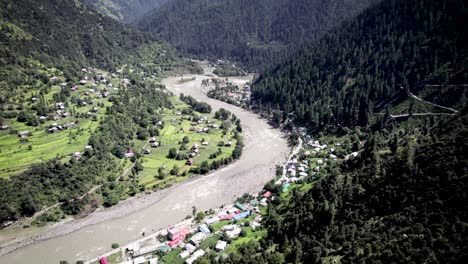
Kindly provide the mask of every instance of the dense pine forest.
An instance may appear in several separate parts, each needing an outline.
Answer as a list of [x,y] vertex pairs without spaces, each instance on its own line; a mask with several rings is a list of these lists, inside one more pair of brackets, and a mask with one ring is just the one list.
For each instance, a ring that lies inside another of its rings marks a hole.
[[[468,53],[468,28],[465,22],[467,15],[467,8],[463,1],[385,1],[381,4],[365,12],[356,19],[334,30],[287,62],[261,75],[252,87],[253,101],[261,110],[269,112],[281,110],[281,119],[286,119],[289,115],[316,128],[323,128],[330,125],[341,126],[358,125],[365,126],[379,118],[379,114],[399,114],[417,112],[414,100],[411,107],[390,113],[395,106],[410,98],[411,94],[424,95],[436,100],[444,100],[443,104],[461,109],[465,96],[453,96],[465,94],[465,88],[459,84],[466,84]],[[440,109],[436,112],[445,112]]]
[[158,7],[169,0],[79,0],[83,3],[89,6],[94,9],[99,11],[115,19],[128,23],[133,22],[141,16],[147,12]]
[[379,1],[375,0],[357,1],[348,1],[297,0],[293,1],[285,0],[263,0],[259,1],[241,0],[219,0],[215,1],[201,0],[175,0],[168,3],[142,17],[137,24],[141,30],[154,32],[183,52],[197,57],[215,59],[226,58],[240,61],[249,68],[258,69],[278,62],[287,57],[304,44],[313,41],[347,18],[357,14],[361,10]]

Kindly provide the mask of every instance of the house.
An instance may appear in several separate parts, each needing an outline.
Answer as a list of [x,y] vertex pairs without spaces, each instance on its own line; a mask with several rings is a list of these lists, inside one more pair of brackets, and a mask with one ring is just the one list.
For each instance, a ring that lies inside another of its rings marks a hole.
[[233,214],[228,214],[224,215],[220,215],[219,217],[220,221],[227,220],[231,220],[233,218]]
[[336,155],[332,154],[330,154],[330,159],[335,159],[338,157]]
[[151,152],[151,149],[146,149],[144,152],[144,154],[151,154],[152,150]]
[[323,164],[323,160],[319,159],[319,161],[318,159],[316,163],[319,165],[322,165]]
[[102,259],[101,257],[99,261],[100,263],[101,264],[108,264],[108,262],[106,258],[107,257],[102,257]]
[[73,155],[74,159],[77,160],[81,159],[82,155],[80,152],[75,152]]
[[225,231],[229,231],[234,230],[237,226],[233,224],[229,224],[231,225],[226,225],[222,227],[222,230]]
[[29,131],[27,130],[23,131],[18,132],[18,136],[21,137],[25,137],[29,135]]
[[236,225],[232,230],[226,231],[226,235],[230,238],[234,238],[238,236],[241,232],[242,231],[240,227]]
[[251,215],[251,211],[247,211],[234,215],[233,219],[234,218],[236,220],[240,220],[245,218]]
[[217,216],[210,218],[205,222],[208,226],[209,225],[216,223],[220,221],[220,218]]
[[205,237],[206,236],[205,233],[201,232],[199,232],[197,233],[191,237],[190,242],[195,246],[199,244]]
[[171,247],[167,245],[164,245],[160,247],[159,250],[160,252],[165,254],[166,253],[170,251],[171,249]]
[[191,264],[197,259],[205,254],[205,251],[201,249],[193,253],[192,257],[191,257],[184,262],[187,264]]
[[80,82],[80,85],[84,85],[88,82],[85,80],[80,80],[79,84]]
[[261,224],[257,222],[254,221],[249,225],[253,228],[251,229],[255,229],[261,226]]
[[207,225],[205,224],[203,224],[199,226],[199,230],[203,233],[206,234],[210,234],[211,232]]
[[1,127],[0,125],[0,130],[6,130],[10,128],[8,125],[2,125]]
[[65,108],[64,103],[60,102],[56,103],[56,105],[57,109],[62,110],[66,109]]
[[225,241],[219,240],[216,245],[215,247],[216,251],[222,251],[226,248],[227,244],[227,242]]
[[75,91],[79,90],[79,87],[75,85],[73,87],[72,85],[71,91]]
[[190,257],[190,252],[186,250],[184,251],[182,251],[178,256],[183,259],[188,257],[189,255]]
[[266,191],[263,195],[266,199],[267,198],[271,197],[272,193],[270,191]]
[[157,264],[158,262],[158,258],[156,257],[157,258],[152,258],[148,260],[149,264]]
[[172,240],[180,236],[181,232],[180,232],[179,228],[172,228],[168,230],[167,236],[169,240]]
[[228,147],[229,147],[233,144],[232,143],[231,141],[227,141],[226,143],[225,141],[225,146]]
[[207,146],[208,144],[208,142],[207,141],[203,141],[202,144],[203,146]]
[[150,142],[150,146],[153,148],[155,148],[159,147],[159,142],[153,142],[151,144]]
[[238,202],[236,202],[235,205],[235,207],[243,211],[248,210],[244,207],[246,206],[244,206]]
[[57,127],[53,127],[49,129],[48,128],[48,132],[52,134],[58,132],[58,128]]
[[194,150],[198,150],[199,149],[199,145],[198,144],[194,144],[191,149]]
[[134,157],[134,153],[132,149],[128,149],[126,153],[123,155],[127,158],[131,158]]
[[226,212],[229,214],[235,214],[240,213],[240,210],[236,208],[230,208],[232,209],[228,209]]
[[254,199],[250,201],[250,205],[255,207],[258,206],[259,202],[257,199]]
[[37,101],[37,98],[36,97],[32,97],[31,100],[33,102]]
[[317,165],[314,169],[314,171],[319,172],[320,171],[320,167],[318,166]]
[[86,145],[88,146],[85,146],[85,150],[91,150],[94,148],[90,145]]
[[184,247],[189,253],[193,253],[196,249],[197,248],[193,245],[189,243],[186,243]]
[[190,158],[186,161],[185,165],[192,166],[193,162],[193,160],[194,159]]

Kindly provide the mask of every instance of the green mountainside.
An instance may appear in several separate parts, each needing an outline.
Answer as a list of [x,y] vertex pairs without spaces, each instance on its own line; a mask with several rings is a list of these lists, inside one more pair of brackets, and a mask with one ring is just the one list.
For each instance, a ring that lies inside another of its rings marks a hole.
[[468,28],[464,21],[468,12],[462,1],[399,1],[389,0],[365,12],[356,19],[338,28],[296,55],[286,63],[262,74],[252,87],[253,102],[263,111],[281,110],[282,115],[278,119],[284,119],[289,115],[316,128],[321,128],[332,125],[344,126],[357,125],[365,126],[379,120],[383,113],[394,114],[434,112],[441,113],[454,113],[442,108],[436,108],[415,98],[412,94],[432,102],[459,109],[463,108],[466,90],[463,85],[467,83],[468,45]]
[[[196,261],[200,263],[465,263],[468,259],[468,206],[466,201],[468,178],[468,107],[466,106],[468,27],[464,21],[468,13],[465,1],[453,0],[438,1],[420,0],[416,1],[386,0],[326,36],[292,58],[289,62],[261,75],[253,87],[254,101],[275,121],[283,125],[289,119],[295,119],[296,123],[307,125],[313,139],[334,147],[339,153],[343,147],[355,154],[341,159],[333,159],[328,149],[320,162],[326,164],[302,180],[290,185],[289,191],[271,181],[264,188],[274,194],[262,216],[262,230],[244,227],[240,238],[227,240],[230,245],[224,253],[210,253]],[[299,161],[315,161],[310,168],[316,167],[313,148],[306,155],[304,150],[296,156]]]
[[124,22],[133,22],[147,12],[156,8],[168,1],[169,0],[79,0],[83,3],[94,9],[103,13],[111,17]]
[[311,1],[307,0],[260,0],[256,1],[244,0],[174,0],[149,13],[145,14],[136,24],[142,30],[156,33],[184,53],[193,55],[197,57],[215,59],[226,58],[240,61],[249,68],[258,69],[268,65],[277,63],[295,52],[299,47],[316,39],[348,17],[355,15],[361,10],[378,1],[374,0],[359,1],[347,0],[324,1],[320,0]]
[[[181,57],[179,53],[169,46],[156,40],[154,36],[128,28],[112,19],[99,14],[76,1],[46,0],[29,0],[7,1],[1,0],[0,5],[0,185],[0,223],[17,220],[34,214],[47,206],[56,205],[54,209],[35,220],[39,224],[57,221],[68,215],[74,215],[84,211],[88,212],[99,205],[111,206],[120,200],[144,190],[136,175],[145,168],[135,160],[140,157],[148,137],[156,135],[159,131],[152,126],[156,119],[162,120],[162,111],[175,107],[167,93],[161,90],[158,80],[167,72],[180,69],[189,71],[192,64]],[[135,147],[134,159],[121,159],[125,152]],[[101,186],[97,194],[85,195],[90,189]],[[116,180],[126,168],[132,179],[123,176]]]

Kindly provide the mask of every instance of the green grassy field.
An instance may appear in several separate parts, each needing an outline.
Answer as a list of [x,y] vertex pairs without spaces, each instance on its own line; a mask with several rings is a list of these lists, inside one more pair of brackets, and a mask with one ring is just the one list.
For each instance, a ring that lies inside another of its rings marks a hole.
[[[195,131],[190,131],[192,121],[184,119],[182,115],[178,114],[184,108],[189,107],[174,96],[171,100],[175,107],[174,109],[168,109],[164,110],[164,114],[163,121],[165,124],[164,128],[160,130],[160,134],[157,140],[161,145],[157,148],[152,148],[152,153],[144,156],[142,164],[144,168],[139,177],[140,183],[150,188],[156,185],[162,187],[182,181],[191,175],[189,171],[191,167],[200,166],[203,161],[212,161],[230,157],[237,141],[232,138],[232,127],[225,136],[221,129],[212,129],[207,133],[199,133]],[[195,144],[200,145],[200,154],[193,158],[194,162],[192,166],[185,165],[186,160],[167,159],[167,154],[171,148],[179,149],[182,141],[186,135],[190,140],[186,145],[188,149],[180,152],[189,153],[189,149]],[[211,121],[220,126],[222,122],[213,118],[214,114],[203,114],[197,113],[198,115],[207,117]],[[159,168],[165,166],[166,177],[162,179],[157,178]],[[180,169],[178,176],[169,175],[169,171],[175,166],[176,164]],[[219,141],[232,141],[232,146],[228,147],[221,147],[217,146]],[[136,145],[142,148],[146,145],[145,149],[151,149],[147,141],[136,141]],[[210,155],[218,151],[219,147],[223,153],[215,159],[209,159]],[[202,145],[203,140],[208,142],[207,146]],[[180,175],[186,172],[186,176],[180,176]]]
[[[91,134],[98,126],[98,121],[105,114],[105,109],[101,108],[95,113],[92,114],[96,117],[85,117],[84,115],[99,104],[107,106],[112,104],[105,98],[99,98],[94,94],[85,95],[89,89],[101,90],[106,87],[101,84],[95,87],[88,85],[80,86],[79,90],[71,93],[71,97],[79,98],[87,101],[94,100],[94,105],[79,106],[70,104],[65,111],[72,112],[76,115],[56,120],[48,120],[36,127],[28,126],[24,123],[19,122],[14,118],[4,120],[5,124],[9,125],[12,130],[17,131],[29,131],[32,135],[27,137],[27,142],[20,142],[18,135],[7,130],[0,131],[0,177],[6,178],[19,173],[28,168],[33,164],[49,160],[57,157],[68,156],[78,151],[83,152],[86,145]],[[71,122],[78,122],[74,127],[51,134],[46,130],[54,123],[61,125],[66,124]],[[44,96],[45,100],[49,101],[53,106],[53,94],[59,92],[61,88],[57,85],[53,85],[50,89],[49,93]],[[116,94],[118,91],[109,88],[109,93]],[[34,96],[30,91],[26,95],[27,98]],[[56,113],[55,116],[61,116]]]

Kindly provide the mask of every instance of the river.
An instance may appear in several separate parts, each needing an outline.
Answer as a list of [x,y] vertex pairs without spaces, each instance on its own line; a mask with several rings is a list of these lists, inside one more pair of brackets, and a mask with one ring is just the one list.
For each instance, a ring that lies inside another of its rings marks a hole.
[[[210,104],[214,111],[222,107],[234,113],[241,121],[243,127],[245,146],[242,156],[239,160],[228,166],[207,175],[194,178],[165,190],[124,201],[109,209],[99,210],[83,219],[71,221],[49,229],[36,236],[18,240],[23,244],[28,244],[0,257],[0,264],[45,263],[57,263],[61,260],[66,260],[70,263],[95,257],[111,249],[111,244],[115,242],[122,245],[141,236],[142,231],[148,233],[178,222],[191,213],[193,205],[199,210],[205,210],[218,207],[231,202],[237,197],[247,192],[252,193],[260,191],[264,184],[275,176],[275,165],[285,160],[289,149],[279,130],[271,128],[265,121],[254,114],[241,108],[208,98],[201,89],[201,80],[209,77],[203,75],[188,75],[183,78],[196,78],[195,80],[179,84],[180,77],[172,77],[162,80],[168,90],[177,95],[182,92]],[[248,77],[229,78],[232,82],[241,83],[247,81]]]

